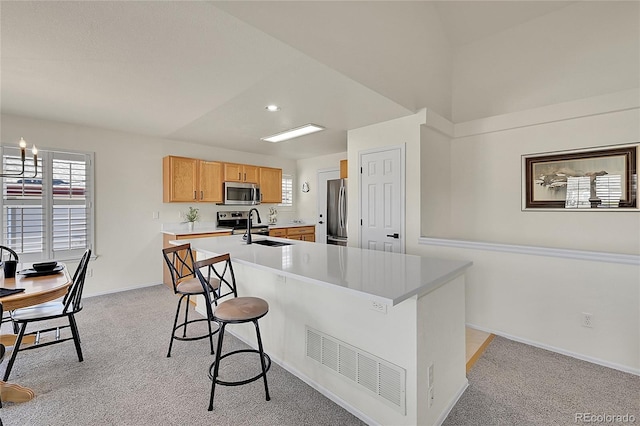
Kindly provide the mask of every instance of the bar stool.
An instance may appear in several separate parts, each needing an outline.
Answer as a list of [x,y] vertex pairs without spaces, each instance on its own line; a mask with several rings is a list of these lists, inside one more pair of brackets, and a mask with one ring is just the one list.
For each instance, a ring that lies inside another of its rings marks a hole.
[[[204,295],[207,302],[210,298],[209,293],[214,291],[219,286],[219,282],[215,279],[207,279],[203,285],[194,273],[194,261],[190,243],[168,247],[163,249],[163,256],[171,275],[174,293],[180,296],[175,315],[171,339],[167,355],[167,358],[171,356],[172,345],[174,340],[187,341],[199,340],[209,337],[211,354],[214,355],[213,336],[218,330],[212,330],[210,318],[201,318],[189,319],[188,314],[189,303],[192,296]],[[204,321],[206,321],[208,326],[208,333],[195,336],[187,336],[187,325]],[[186,298],[184,320],[178,324],[179,315],[182,304]],[[179,335],[179,329],[182,329],[182,336]]]
[[[258,320],[268,314],[269,306],[265,300],[255,297],[238,297],[235,278],[229,253],[194,263],[194,268],[200,281],[205,283],[215,275],[220,281],[220,285],[214,293],[214,300],[207,304],[208,317],[219,324],[217,350],[214,362],[210,365],[208,375],[212,382],[209,406],[208,410],[212,411],[216,385],[233,386],[243,385],[263,378],[266,397],[266,401],[270,400],[266,374],[271,365],[270,357],[264,352],[258,322]],[[261,372],[255,376],[247,379],[236,381],[223,381],[218,378],[220,362],[223,359],[239,353],[256,353],[260,355]],[[225,327],[230,324],[239,324],[251,322],[255,325],[258,349],[243,349],[232,351],[222,355],[222,349]],[[219,298],[232,295],[234,297],[218,303]],[[201,268],[207,268],[207,276],[203,275]],[[223,285],[227,287],[227,292],[222,294]]]

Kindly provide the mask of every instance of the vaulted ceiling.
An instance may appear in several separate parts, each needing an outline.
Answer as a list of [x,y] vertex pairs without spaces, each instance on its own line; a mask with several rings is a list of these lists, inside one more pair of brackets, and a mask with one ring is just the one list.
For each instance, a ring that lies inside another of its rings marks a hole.
[[[435,1],[384,2],[370,1],[260,2],[130,2],[4,1],[0,3],[0,107],[5,113],[98,127],[294,159],[345,151],[347,130],[411,114],[426,106],[448,118],[451,113],[451,54],[456,48],[565,6],[571,2]],[[327,127],[323,132],[276,144],[260,141],[262,137],[311,122]],[[278,104],[282,110],[274,113],[264,110],[267,104]]]

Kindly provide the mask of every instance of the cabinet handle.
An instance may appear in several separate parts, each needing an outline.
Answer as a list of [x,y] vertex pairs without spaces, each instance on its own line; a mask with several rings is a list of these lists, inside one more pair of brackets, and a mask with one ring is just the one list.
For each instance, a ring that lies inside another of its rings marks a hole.
[[239,172],[239,178],[237,179],[241,180],[241,172]]
[[197,200],[197,191],[194,190],[194,200]]
[[244,181],[246,181],[246,173],[244,173]]
[[203,200],[204,199],[203,196],[203,192],[201,189],[201,198],[199,199]]

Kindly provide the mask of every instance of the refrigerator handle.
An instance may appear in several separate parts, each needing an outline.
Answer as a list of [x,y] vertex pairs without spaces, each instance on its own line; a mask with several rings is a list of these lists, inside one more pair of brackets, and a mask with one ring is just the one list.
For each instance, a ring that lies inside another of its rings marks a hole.
[[339,192],[338,207],[339,224],[341,228],[345,228],[345,219],[344,215],[345,211],[344,188],[342,185]]

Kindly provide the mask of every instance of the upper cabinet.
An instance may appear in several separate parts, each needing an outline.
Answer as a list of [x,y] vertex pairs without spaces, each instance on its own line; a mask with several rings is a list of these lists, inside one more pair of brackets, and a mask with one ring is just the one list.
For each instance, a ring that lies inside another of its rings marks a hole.
[[262,203],[282,203],[282,169],[259,167],[259,182],[262,199]]
[[222,202],[223,198],[222,189],[223,185],[222,174],[223,169],[222,163],[206,161],[190,158],[171,156],[163,157],[163,202]]
[[223,203],[224,181],[254,183],[260,185],[262,198],[261,203],[282,203],[282,169],[249,165],[208,161],[190,158],[174,156],[163,157],[163,202],[200,202]]
[[346,159],[340,161],[340,178],[347,178],[348,176],[348,162]]
[[259,183],[259,167],[250,165],[237,164],[229,163],[224,163],[224,181],[234,182]]

